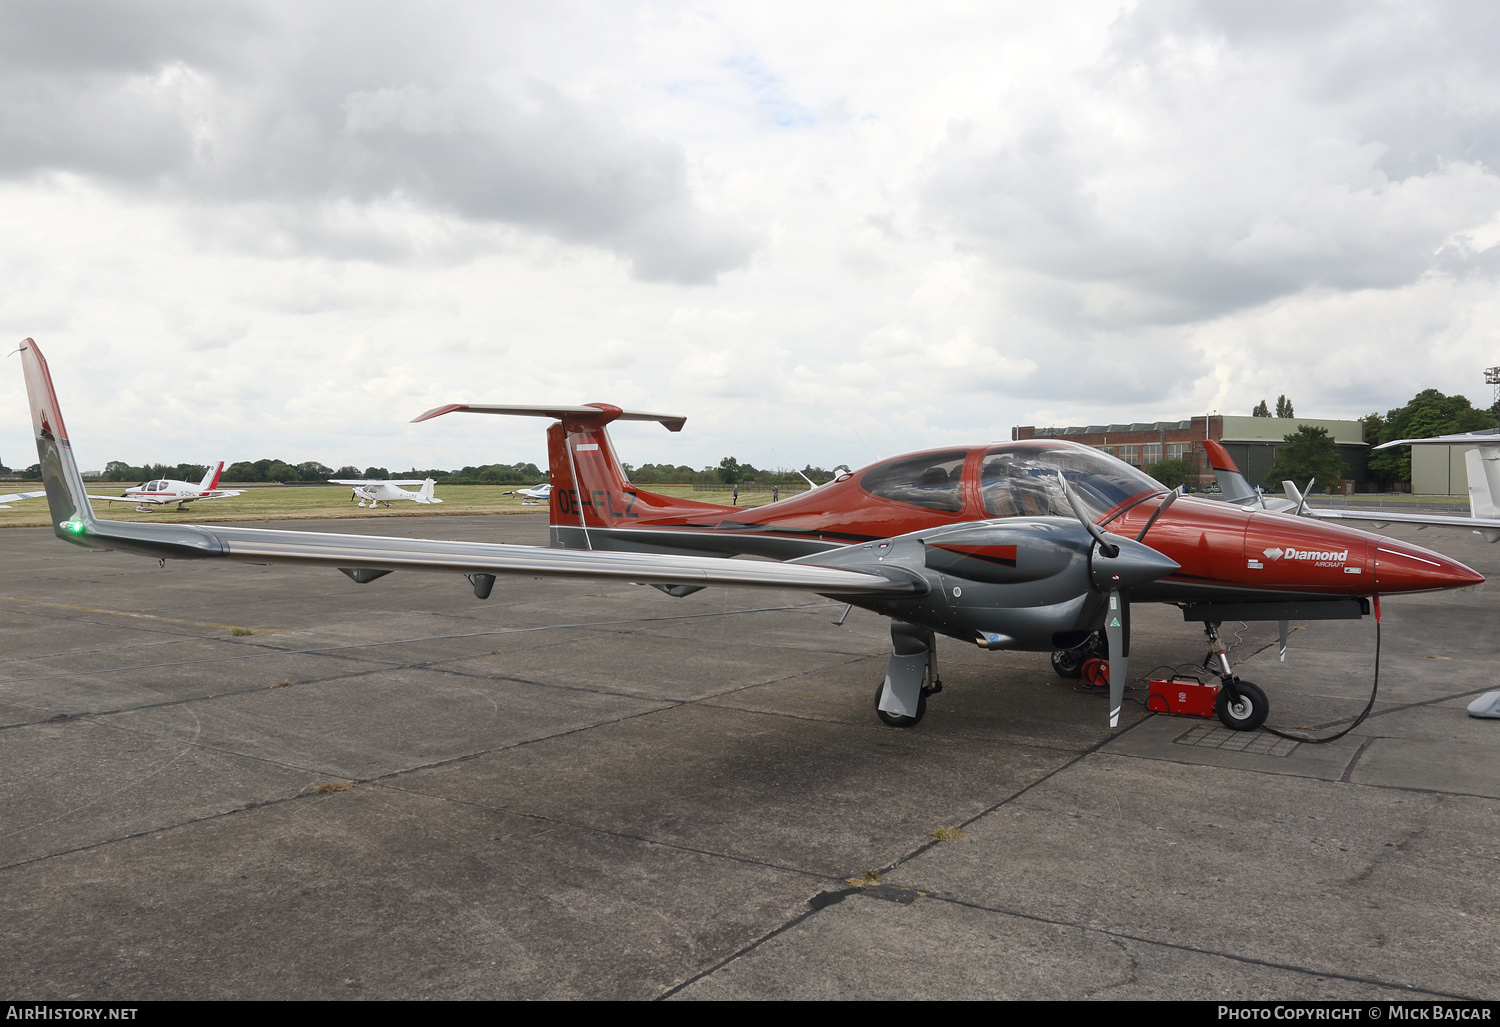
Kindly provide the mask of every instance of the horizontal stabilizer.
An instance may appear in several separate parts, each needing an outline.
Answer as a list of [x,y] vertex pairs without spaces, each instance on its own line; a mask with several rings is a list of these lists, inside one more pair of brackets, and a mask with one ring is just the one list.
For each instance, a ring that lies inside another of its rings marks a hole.
[[413,419],[415,423],[453,412],[463,412],[526,416],[549,417],[564,421],[586,422],[601,426],[616,420],[657,421],[673,432],[682,431],[687,417],[637,411],[629,411],[607,404],[589,404],[578,406],[553,406],[549,407],[514,405],[470,404],[448,404],[428,411]]
[[1487,431],[1454,434],[1425,438],[1395,440],[1373,447],[1374,451],[1404,445],[1441,444],[1465,444],[1488,447],[1500,446],[1500,429]]

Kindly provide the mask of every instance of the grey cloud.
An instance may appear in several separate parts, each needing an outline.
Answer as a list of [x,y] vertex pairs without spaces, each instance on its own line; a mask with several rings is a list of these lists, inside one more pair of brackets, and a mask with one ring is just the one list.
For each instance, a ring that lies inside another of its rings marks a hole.
[[[1145,2],[1115,23],[1109,53],[1068,85],[1082,90],[1034,110],[1031,128],[998,142],[966,126],[953,132],[933,158],[925,195],[928,210],[1008,264],[1034,270],[1066,288],[1067,301],[1049,297],[1051,323],[1177,323],[1210,318],[1315,286],[1342,290],[1399,287],[1429,272],[1487,272],[1491,259],[1448,243],[1454,235],[1489,220],[1500,208],[1500,179],[1492,170],[1500,141],[1500,76],[1484,63],[1499,18],[1479,5],[1336,5]],[[1101,319],[1092,312],[1085,291],[1103,286],[1131,296]]]
[[[706,210],[693,195],[680,145],[634,132],[611,109],[574,98],[532,75],[517,52],[529,15],[485,8],[433,9],[409,3],[327,5],[312,8],[221,6],[209,17],[195,5],[135,3],[59,9],[27,3],[0,13],[0,58],[17,57],[0,75],[0,174],[14,177],[61,169],[210,202],[306,204],[395,200],[448,212],[466,220],[523,226],[565,241],[601,246],[630,261],[638,278],[703,283],[746,262],[756,240],[742,225]],[[303,245],[320,249],[319,232],[309,232]],[[74,24],[92,26],[74,37]]]

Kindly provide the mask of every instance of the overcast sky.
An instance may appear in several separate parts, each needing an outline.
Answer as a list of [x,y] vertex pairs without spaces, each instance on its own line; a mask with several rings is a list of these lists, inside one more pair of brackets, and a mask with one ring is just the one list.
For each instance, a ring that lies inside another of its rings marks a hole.
[[[1428,386],[1489,405],[1482,369],[1500,362],[1500,7],[1492,3],[1380,2],[773,3],[93,2],[7,0],[0,8],[0,313],[13,342],[31,335],[47,355],[81,465],[276,458],[419,468],[545,459],[542,421],[457,415],[413,426],[409,419],[442,402],[613,404],[688,416],[680,436],[640,423],[613,430],[626,460],[702,465],[731,454],[760,466],[851,463],[953,442],[1009,438],[1010,427],[1242,414],[1284,392],[1302,416],[1353,417],[1398,405]],[[0,376],[0,462],[34,463],[18,358]]]

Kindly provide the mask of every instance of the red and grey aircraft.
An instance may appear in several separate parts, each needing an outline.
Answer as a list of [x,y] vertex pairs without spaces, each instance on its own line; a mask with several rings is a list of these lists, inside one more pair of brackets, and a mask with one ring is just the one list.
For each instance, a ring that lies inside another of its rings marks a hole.
[[[992,650],[1050,651],[1059,673],[1075,675],[1089,654],[1108,654],[1111,726],[1117,723],[1126,679],[1131,601],[1174,602],[1189,621],[1203,621],[1221,662],[1220,716],[1229,726],[1251,730],[1266,718],[1265,694],[1233,675],[1216,632],[1220,621],[1357,618],[1370,611],[1370,597],[1469,586],[1485,580],[1470,568],[1428,550],[1338,525],[1183,496],[1101,451],[1057,440],[945,447],[884,460],[806,493],[750,510],[674,498],[635,487],[624,475],[606,427],[615,420],[650,420],[680,431],[686,418],[623,410],[615,406],[530,407],[454,404],[426,412],[417,421],[456,411],[553,418],[547,432],[551,478],[551,548],[202,525],[113,522],[95,518],[82,488],[45,360],[29,338],[20,347],[54,533],[72,543],[166,558],[216,558],[307,563],[333,567],[362,583],[401,569],[465,573],[479,598],[487,598],[498,574],[599,578],[650,584],[679,597],[716,584],[807,590],[891,617],[893,648],[875,706],[885,723],[906,727],[920,721],[929,695],[939,690],[934,639],[940,634]],[[777,561],[725,559],[743,554]]]

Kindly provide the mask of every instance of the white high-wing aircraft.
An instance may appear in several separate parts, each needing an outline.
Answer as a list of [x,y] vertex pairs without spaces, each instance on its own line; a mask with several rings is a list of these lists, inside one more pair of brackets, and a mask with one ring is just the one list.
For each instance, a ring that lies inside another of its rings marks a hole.
[[[408,500],[423,504],[440,504],[444,501],[433,495],[435,480],[428,478],[423,480],[408,479],[396,480],[357,480],[329,479],[331,483],[349,485],[352,489],[351,499],[359,498],[358,507],[374,509],[380,502],[389,508],[393,501]],[[422,487],[416,492],[411,492],[397,486],[416,485]]]
[[45,491],[38,491],[0,496],[0,509],[10,509],[10,503],[46,495]]
[[197,484],[169,479],[152,480],[126,490],[122,496],[89,496],[90,499],[104,500],[110,502],[123,501],[136,502],[136,511],[144,513],[153,512],[156,507],[176,502],[180,511],[187,511],[186,504],[201,499],[226,498],[243,494],[241,490],[221,490],[216,487],[225,464],[221,461],[208,470],[201,482]]

